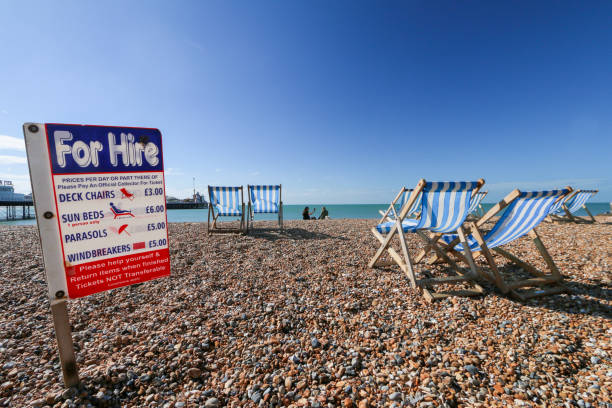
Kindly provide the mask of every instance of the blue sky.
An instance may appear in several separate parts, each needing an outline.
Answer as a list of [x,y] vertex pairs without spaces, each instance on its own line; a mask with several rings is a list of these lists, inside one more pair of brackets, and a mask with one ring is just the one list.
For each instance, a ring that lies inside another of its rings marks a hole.
[[420,178],[443,180],[487,179],[488,201],[497,200],[514,188],[543,189],[568,185],[601,190],[595,201],[612,201],[612,31],[610,25],[612,2],[543,2],[397,2],[351,1],[35,2],[0,2],[0,179],[12,179],[20,192],[30,192],[21,125],[28,121],[157,127],[163,132],[167,192],[183,197],[191,193],[193,176],[198,190],[205,191],[207,185],[234,185],[282,183],[285,203],[388,203],[402,185],[414,185]]

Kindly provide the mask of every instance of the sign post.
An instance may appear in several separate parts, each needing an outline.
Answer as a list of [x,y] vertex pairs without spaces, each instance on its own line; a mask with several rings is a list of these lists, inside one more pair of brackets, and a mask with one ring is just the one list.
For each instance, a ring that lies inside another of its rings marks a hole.
[[68,300],[171,275],[169,258],[161,134],[158,129],[138,128],[25,123],[24,131],[34,202],[44,261],[52,312],[65,384],[71,386],[78,383],[78,373],[66,304]]

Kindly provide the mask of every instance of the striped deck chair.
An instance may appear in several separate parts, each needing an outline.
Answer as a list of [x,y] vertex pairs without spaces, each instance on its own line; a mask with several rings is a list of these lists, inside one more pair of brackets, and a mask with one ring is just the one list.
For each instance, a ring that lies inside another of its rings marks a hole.
[[[597,190],[575,190],[572,194],[568,195],[567,199],[553,210],[551,213],[551,219],[558,221],[588,222],[595,223],[595,219],[586,206],[586,202],[599,191]],[[585,208],[584,209],[590,217],[590,221],[572,214],[581,208]]]
[[271,214],[278,214],[278,221],[280,229],[283,230],[283,214],[281,194],[282,189],[280,185],[248,185],[248,207],[247,230],[252,227],[254,219],[254,214],[262,214],[266,213]]
[[[387,221],[394,221],[397,217],[397,208],[401,209],[408,200],[414,189],[410,189],[403,187],[398,194],[391,203],[386,211],[378,210],[382,217],[379,222],[380,223]],[[415,216],[420,212],[421,202],[420,197],[417,197],[413,204],[409,210],[406,216],[409,218]]]
[[[463,261],[466,254],[476,259],[482,254],[489,266],[491,273],[478,268],[478,273],[484,278],[492,282],[505,294],[509,292],[513,296],[521,300],[544,295],[564,292],[566,289],[562,282],[562,278],[555,264],[538,235],[535,229],[543,219],[549,215],[551,208],[560,201],[562,202],[570,191],[569,189],[547,191],[525,192],[516,189],[509,194],[501,201],[488,211],[481,219],[474,223],[468,223],[466,227],[467,236],[463,241],[460,235],[450,234],[445,234],[442,238],[445,244],[444,250]],[[550,274],[546,274],[528,263],[500,247],[522,237],[527,234],[532,240],[550,270]],[[522,280],[508,281],[502,276],[490,251],[493,250],[536,277]],[[503,213],[491,229],[484,233],[480,230],[484,224],[504,209]],[[537,288],[529,290],[518,292],[522,288]]]
[[[473,194],[479,190],[484,183],[483,179],[473,182],[427,182],[422,178],[403,206],[395,220],[379,223],[376,227],[372,228],[372,232],[381,245],[369,263],[369,267],[381,266],[386,263],[379,261],[385,251],[407,276],[412,287],[422,289],[425,300],[432,301],[454,295],[467,296],[474,296],[483,294],[483,289],[477,284],[470,281],[477,276],[475,265],[470,265],[472,273],[465,274],[458,265],[443,252],[439,248],[437,241],[443,233],[458,232],[462,235],[462,225],[467,216]],[[405,239],[405,233],[414,233],[426,242],[428,247],[435,251],[449,263],[458,275],[439,278],[429,277],[417,280]],[[467,282],[474,286],[474,290],[457,290],[435,293],[432,287],[439,284],[455,284],[460,282]],[[406,216],[419,196],[421,203],[421,216],[417,219],[407,219]],[[399,238],[402,256],[389,244],[395,236]],[[425,231],[429,231],[430,235],[426,235]]]
[[[245,212],[243,194],[243,187],[230,187],[208,186],[209,197],[208,216],[208,231],[209,235],[213,233],[227,232],[242,233],[246,233]],[[240,228],[221,228],[217,226],[217,220],[219,216],[223,216],[240,217]],[[212,214],[213,219],[212,226],[210,222]]]
[[480,216],[484,215],[484,210],[481,204],[482,200],[486,196],[488,192],[480,192],[480,191],[475,194],[470,203],[470,207],[468,213],[468,214],[477,217],[475,216]]

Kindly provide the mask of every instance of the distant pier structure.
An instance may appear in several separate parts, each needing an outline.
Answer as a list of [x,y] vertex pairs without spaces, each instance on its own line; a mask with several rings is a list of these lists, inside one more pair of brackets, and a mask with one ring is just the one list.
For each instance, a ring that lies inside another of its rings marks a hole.
[[175,209],[199,209],[208,208],[208,204],[200,193],[194,191],[193,198],[189,199],[185,199],[181,200],[174,197],[168,196],[166,198],[166,207],[168,210]]
[[14,187],[11,181],[7,180],[0,180],[0,221],[10,221],[20,219],[27,219],[34,218],[33,201],[31,195],[26,195],[14,192]]

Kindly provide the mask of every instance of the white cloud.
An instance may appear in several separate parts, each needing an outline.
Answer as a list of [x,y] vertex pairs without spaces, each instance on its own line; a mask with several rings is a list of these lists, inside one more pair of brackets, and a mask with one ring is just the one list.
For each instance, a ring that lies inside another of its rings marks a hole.
[[177,168],[173,168],[171,167],[164,170],[164,174],[167,176],[180,176],[184,175],[184,173],[181,169]]
[[8,155],[0,155],[0,165],[22,164],[27,164],[27,159],[24,157]]
[[5,135],[0,135],[0,150],[4,149],[5,150],[25,150],[25,143],[23,139]]
[[222,170],[221,168],[217,168],[216,167],[215,172],[219,173],[223,171]]
[[253,171],[249,174],[252,176],[259,176],[260,174],[260,172],[258,171]]
[[0,111],[1,113],[5,115],[8,115],[8,111],[4,109],[3,109],[1,110]]

